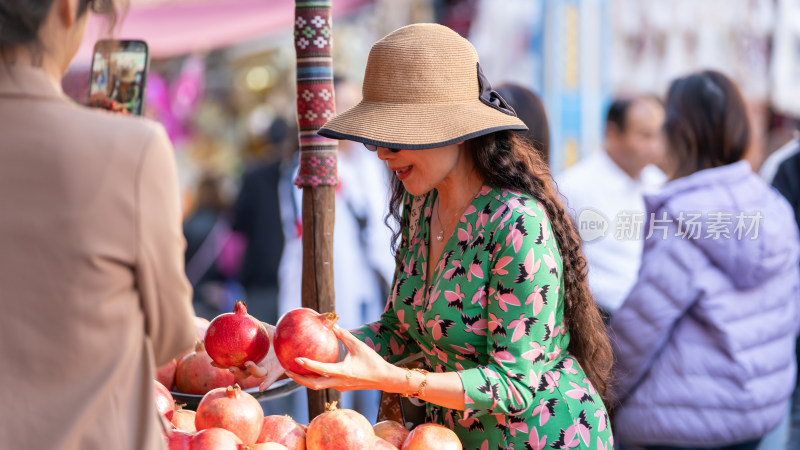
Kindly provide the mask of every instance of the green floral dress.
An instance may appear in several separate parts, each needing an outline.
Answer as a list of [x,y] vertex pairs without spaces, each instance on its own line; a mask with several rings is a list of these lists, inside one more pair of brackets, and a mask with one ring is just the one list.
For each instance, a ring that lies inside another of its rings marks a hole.
[[452,410],[431,404],[427,405],[427,420],[445,425],[456,431],[465,449],[543,449],[576,448],[613,449],[613,438],[603,403],[576,360],[567,352],[569,333],[563,326],[563,287],[561,255],[545,211],[538,202],[525,195],[484,186],[467,209],[446,245],[431,277],[430,288],[426,289],[429,222],[437,191],[418,197],[406,196],[402,220],[403,233],[392,294],[381,320],[357,329],[356,335],[392,363],[422,351],[429,369],[437,372],[458,371],[465,391],[465,411]]

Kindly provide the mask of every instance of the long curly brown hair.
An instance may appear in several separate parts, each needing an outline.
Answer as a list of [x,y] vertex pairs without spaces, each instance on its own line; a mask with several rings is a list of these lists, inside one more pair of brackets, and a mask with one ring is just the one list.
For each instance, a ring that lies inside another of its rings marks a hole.
[[[501,131],[465,141],[465,147],[473,159],[477,170],[483,176],[485,184],[495,188],[508,189],[529,195],[541,203],[550,219],[563,261],[564,293],[565,304],[564,325],[571,335],[568,351],[578,360],[591,383],[604,400],[607,410],[611,410],[609,385],[613,362],[612,348],[604,324],[588,287],[586,276],[586,262],[581,249],[581,242],[573,221],[560,201],[548,166],[538,154],[533,145],[515,131]],[[395,177],[392,182],[390,208],[386,220],[388,226],[393,218],[395,226],[400,224],[402,203],[406,191],[400,181]],[[393,247],[396,251],[402,227],[393,227]]]

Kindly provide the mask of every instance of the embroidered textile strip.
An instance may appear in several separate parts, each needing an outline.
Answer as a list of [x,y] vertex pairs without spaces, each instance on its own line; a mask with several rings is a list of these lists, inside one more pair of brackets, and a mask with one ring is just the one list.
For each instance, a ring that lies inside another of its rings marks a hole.
[[334,186],[338,185],[337,168],[337,141],[320,136],[316,133],[325,123],[335,115],[332,62],[332,51],[331,0],[324,1],[296,1],[294,32],[297,61],[297,110],[299,130],[300,162],[298,175],[294,182],[298,186]]

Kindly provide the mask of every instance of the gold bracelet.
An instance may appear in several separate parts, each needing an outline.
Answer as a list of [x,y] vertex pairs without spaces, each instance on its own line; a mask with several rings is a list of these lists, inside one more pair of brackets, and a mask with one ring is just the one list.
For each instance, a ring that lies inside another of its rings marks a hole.
[[424,378],[422,382],[420,383],[419,388],[416,392],[407,393],[401,395],[404,397],[412,397],[419,398],[423,396],[425,392],[425,388],[427,384],[427,376],[428,372],[425,370],[417,368],[409,369],[406,368],[406,377],[410,388],[412,372],[417,372],[423,374]]

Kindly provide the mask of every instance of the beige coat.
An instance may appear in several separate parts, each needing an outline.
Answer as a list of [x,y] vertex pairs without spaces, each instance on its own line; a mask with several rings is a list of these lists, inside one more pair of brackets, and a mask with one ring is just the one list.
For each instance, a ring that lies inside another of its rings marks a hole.
[[0,358],[0,449],[156,449],[164,447],[153,399],[154,368],[190,348],[194,339],[190,287],[183,271],[184,238],[181,231],[176,171],[172,147],[162,127],[148,120],[117,115],[72,104],[41,69],[13,67],[8,71],[0,62]]

